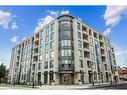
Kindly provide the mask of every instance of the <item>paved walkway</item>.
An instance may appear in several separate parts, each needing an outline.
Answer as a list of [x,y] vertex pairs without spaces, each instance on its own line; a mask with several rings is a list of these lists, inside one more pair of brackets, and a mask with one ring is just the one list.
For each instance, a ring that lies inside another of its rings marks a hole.
[[90,88],[94,88],[92,87],[96,88],[97,87],[108,86],[111,84],[109,83],[103,83],[102,85],[102,82],[99,86],[99,83],[95,83],[94,86],[92,84],[88,84],[76,85],[42,85],[41,87],[39,86],[35,86],[35,88],[32,88],[32,86],[26,85],[17,85],[13,86],[12,84],[10,85],[11,84],[6,85],[2,85],[1,84],[0,89],[21,89],[26,90],[24,89],[28,90],[26,89],[32,89],[33,91],[33,89],[37,90],[35,89],[40,90],[76,90]]

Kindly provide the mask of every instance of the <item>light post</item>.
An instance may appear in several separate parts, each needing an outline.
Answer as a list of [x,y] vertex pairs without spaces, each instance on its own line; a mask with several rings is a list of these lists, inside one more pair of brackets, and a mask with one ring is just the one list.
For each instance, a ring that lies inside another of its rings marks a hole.
[[92,84],[94,87],[94,72],[93,71],[94,67],[92,63],[92,73],[91,71],[92,75]]

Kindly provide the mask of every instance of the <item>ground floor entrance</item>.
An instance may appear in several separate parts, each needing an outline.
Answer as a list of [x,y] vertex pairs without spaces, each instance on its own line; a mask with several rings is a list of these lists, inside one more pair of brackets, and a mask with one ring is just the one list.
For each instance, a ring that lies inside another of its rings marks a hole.
[[60,73],[59,78],[60,84],[66,85],[70,84],[74,84],[74,74],[72,73],[67,74],[69,73]]

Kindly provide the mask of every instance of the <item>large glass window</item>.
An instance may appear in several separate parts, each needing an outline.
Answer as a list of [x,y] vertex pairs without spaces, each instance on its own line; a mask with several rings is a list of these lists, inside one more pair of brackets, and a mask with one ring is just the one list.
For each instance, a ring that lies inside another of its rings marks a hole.
[[53,68],[54,62],[54,60],[50,60],[50,68]]
[[45,42],[46,44],[49,40],[49,36],[48,34],[45,38]]
[[42,30],[39,34],[39,38],[42,38]]
[[54,31],[54,24],[55,23],[51,24],[51,32]]
[[79,64],[80,68],[83,68],[83,60],[79,60]]
[[77,32],[78,34],[77,33],[78,39],[81,39],[81,32]]
[[40,42],[40,47],[42,44],[42,39],[40,39],[39,44]]
[[93,44],[93,40],[90,36],[89,39],[89,40],[91,44]]
[[71,46],[71,40],[61,40],[61,46]]
[[41,53],[43,48],[42,47],[41,45],[39,48],[39,53]]
[[44,68],[47,69],[48,67],[48,61],[46,61],[44,65]]
[[54,46],[54,41],[50,42],[50,48],[51,50]]
[[69,37],[71,37],[71,31],[61,31],[60,34],[60,38]]
[[94,52],[94,48],[91,44],[90,46],[90,51],[93,52]]
[[64,30],[66,28],[71,28],[71,24],[70,21],[64,21],[60,22],[60,29]]
[[48,57],[48,53],[49,52],[45,53],[45,58],[47,61]]
[[41,63],[38,63],[38,70],[42,69],[41,68]]
[[90,53],[90,59],[93,61],[95,61],[95,55],[92,53]]
[[54,51],[51,51],[50,54],[50,58],[54,58]]
[[77,22],[77,29],[80,30],[80,23]]
[[72,60],[61,60],[61,64],[72,64]]
[[53,40],[54,38],[54,33],[53,31],[50,35],[50,40]]
[[61,50],[61,56],[71,56],[72,55],[72,51],[68,49],[69,50]]
[[46,44],[45,46],[45,50],[46,52],[49,48],[49,44]]
[[40,53],[39,57],[39,61],[43,60],[42,59],[42,55]]
[[83,55],[82,50],[79,50],[79,57],[83,57]]
[[49,32],[49,25],[46,29],[46,36]]
[[78,47],[81,48],[82,48],[82,44],[81,41],[78,40]]

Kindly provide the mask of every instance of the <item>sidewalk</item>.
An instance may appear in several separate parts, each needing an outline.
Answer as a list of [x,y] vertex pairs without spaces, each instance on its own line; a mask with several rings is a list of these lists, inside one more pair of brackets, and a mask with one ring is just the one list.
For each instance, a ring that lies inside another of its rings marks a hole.
[[95,83],[94,86],[92,84],[88,84],[76,85],[41,85],[43,86],[37,88],[41,89],[46,90],[75,90],[78,89],[76,90],[81,89],[89,88],[103,86],[107,86],[111,84],[109,83],[104,83],[102,84],[101,82],[99,86],[99,83]]
[[76,90],[89,88],[93,88],[106,86],[110,86],[112,84],[108,83],[104,83],[102,84],[101,82],[99,86],[99,83],[94,83],[94,87],[93,84],[89,84],[75,85],[49,85],[35,86],[35,88],[31,88],[33,87],[29,85],[17,85],[13,86],[12,84],[8,84],[2,85],[1,84],[0,89],[28,89],[43,90]]

